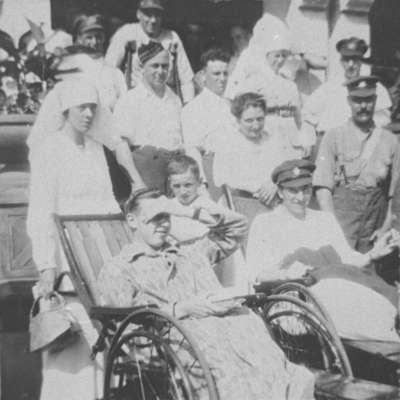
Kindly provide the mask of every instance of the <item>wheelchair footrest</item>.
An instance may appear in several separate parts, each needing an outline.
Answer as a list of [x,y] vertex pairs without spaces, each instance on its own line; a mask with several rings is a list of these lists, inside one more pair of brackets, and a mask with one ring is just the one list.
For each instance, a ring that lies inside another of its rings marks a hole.
[[355,378],[347,378],[340,375],[331,374],[326,372],[315,372],[316,380],[316,386],[315,393],[317,399],[322,400],[340,399],[341,400],[390,400],[399,399],[399,388],[387,385]]

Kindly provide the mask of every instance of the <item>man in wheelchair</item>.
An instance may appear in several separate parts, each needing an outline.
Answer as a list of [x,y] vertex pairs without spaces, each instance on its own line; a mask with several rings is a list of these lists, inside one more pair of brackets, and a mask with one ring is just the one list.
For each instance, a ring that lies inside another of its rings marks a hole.
[[341,337],[349,339],[400,342],[395,326],[397,299],[396,289],[383,281],[374,271],[373,263],[393,251],[399,244],[399,233],[393,230],[388,232],[374,244],[373,248],[366,254],[359,253],[350,248],[340,227],[334,216],[328,212],[316,211],[307,207],[312,195],[312,174],[315,168],[313,164],[304,160],[291,160],[283,163],[272,172],[272,179],[278,186],[278,193],[282,203],[274,210],[258,215],[251,226],[247,251],[247,261],[251,274],[251,280],[263,286],[269,281],[301,279],[307,276],[313,278],[314,284],[309,288],[325,308],[333,321]]
[[[135,193],[126,204],[125,212],[127,221],[134,234],[134,241],[123,248],[120,254],[102,268],[98,280],[98,285],[103,305],[122,307],[155,304],[181,321],[194,337],[211,369],[221,399],[231,400],[288,399],[313,399],[314,381],[312,374],[305,368],[288,362],[283,353],[274,342],[261,319],[235,299],[221,295],[223,290],[212,268],[216,263],[233,252],[246,233],[247,226],[245,218],[236,213],[229,211],[216,215],[205,208],[195,208],[185,207],[162,196],[156,191],[142,190]],[[197,219],[209,226],[209,234],[189,249],[181,249],[169,241],[170,215],[178,217]]]

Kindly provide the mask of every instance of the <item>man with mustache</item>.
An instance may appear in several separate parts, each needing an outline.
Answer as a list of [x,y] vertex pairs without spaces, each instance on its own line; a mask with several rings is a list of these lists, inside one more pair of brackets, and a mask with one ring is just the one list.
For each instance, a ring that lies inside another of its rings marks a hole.
[[[345,81],[359,77],[363,61],[363,57],[366,52],[368,47],[365,41],[355,37],[341,40],[337,43],[336,48],[339,54],[343,72],[329,80],[318,88],[309,98],[304,105],[302,113],[304,123],[313,129],[318,133],[322,134],[327,131],[344,123],[351,115],[351,111],[346,100],[347,93],[344,85]],[[377,85],[377,100],[375,110],[375,121],[377,125],[384,126],[389,122],[391,102],[388,92],[379,82]]]
[[335,214],[341,226],[350,245],[355,249],[361,252],[367,252],[371,247],[375,231],[380,228],[385,218],[387,206],[390,171],[398,168],[392,168],[395,157],[397,142],[395,137],[390,131],[376,126],[374,120],[374,114],[377,95],[377,78],[372,76],[354,78],[347,82],[348,100],[352,116],[346,123],[327,132],[322,139],[316,162],[317,167],[313,179],[313,184],[316,190],[317,199],[322,210],[331,212]]

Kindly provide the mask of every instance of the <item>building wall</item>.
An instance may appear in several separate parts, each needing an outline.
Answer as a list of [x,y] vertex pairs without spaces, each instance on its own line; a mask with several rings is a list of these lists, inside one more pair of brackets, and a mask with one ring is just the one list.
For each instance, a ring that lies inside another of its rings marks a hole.
[[0,7],[0,25],[1,29],[9,33],[13,38],[16,43],[17,43],[20,36],[24,33],[29,30],[29,26],[26,20],[27,17],[37,24],[42,24],[47,31],[51,26],[51,15],[50,0],[2,0],[2,7]]

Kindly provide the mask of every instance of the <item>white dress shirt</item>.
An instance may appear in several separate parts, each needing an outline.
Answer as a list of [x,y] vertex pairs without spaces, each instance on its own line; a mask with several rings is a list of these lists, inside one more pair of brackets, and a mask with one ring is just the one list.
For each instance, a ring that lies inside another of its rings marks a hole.
[[271,174],[273,169],[291,156],[285,158],[285,153],[280,142],[277,138],[265,133],[259,142],[254,142],[246,138],[237,129],[232,136],[231,140],[226,143],[225,147],[220,148],[216,151],[214,161],[214,180],[216,185],[219,186],[226,184],[233,188],[244,190],[254,193],[265,183],[271,182]]
[[[306,219],[302,220],[296,218],[282,205],[271,212],[258,215],[251,226],[247,250],[247,262],[252,282],[256,281],[257,276],[262,272],[266,273],[270,272],[271,280],[280,278],[285,279],[290,271],[299,266],[299,262],[293,261],[295,252],[300,249],[318,252],[322,249],[329,247],[335,251],[344,264],[359,264],[361,258],[365,259],[365,255],[355,251],[350,248],[338,223],[331,213],[307,209]],[[382,295],[365,286],[345,279],[335,278],[328,278],[320,281],[309,289],[325,307],[332,319],[340,335],[352,339],[363,339],[400,341],[399,337],[394,329],[394,322],[397,312],[395,307]]]
[[182,146],[182,136],[180,119],[181,113],[181,104],[179,99],[168,86],[163,97],[157,96],[153,90],[141,83],[123,95],[116,104],[114,111],[114,121],[117,132],[120,136],[128,139],[131,145],[136,145],[143,146],[147,145],[170,150],[176,150]]
[[224,143],[226,138],[231,136],[231,132],[235,122],[234,118],[230,111],[229,103],[226,99],[215,94],[207,88],[204,88],[200,94],[183,108],[182,113],[182,127],[185,145],[186,148],[196,147],[207,153],[214,152]]
[[191,102],[184,106],[182,113],[182,128],[186,152],[198,162],[203,179],[205,177],[202,167],[202,159],[201,154],[208,154],[213,153],[225,146],[230,139],[235,126],[236,121],[230,111],[229,102],[224,98],[217,95],[205,87],[198,96],[195,97]]

